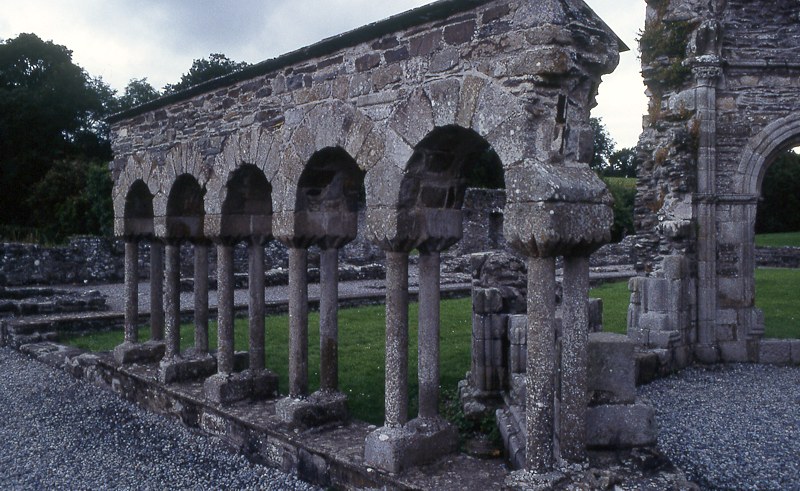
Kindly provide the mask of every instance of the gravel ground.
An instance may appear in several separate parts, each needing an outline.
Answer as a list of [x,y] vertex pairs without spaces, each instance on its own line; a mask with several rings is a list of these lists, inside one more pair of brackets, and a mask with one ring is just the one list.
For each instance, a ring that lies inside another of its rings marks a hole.
[[706,368],[689,368],[673,376],[655,381],[640,388],[640,394],[656,407],[660,429],[659,446],[677,466],[684,470],[688,478],[697,483],[704,489],[754,490],[800,490],[800,367],[775,367],[759,365],[728,365]]
[[306,490],[317,489],[276,470],[252,464],[242,456],[234,453],[218,439],[200,434],[161,416],[146,412],[108,392],[29,359],[7,348],[0,348],[0,489],[52,489],[75,490],[116,489],[233,489]]
[[[168,419],[144,411],[109,392],[73,378],[5,347],[0,350],[0,489],[237,489],[306,490],[314,488],[278,471],[253,464],[215,438],[202,435]],[[800,367],[775,367],[752,365],[730,365],[707,368],[692,368],[640,388],[640,395],[656,406],[660,428],[659,447],[703,489],[800,490]]]

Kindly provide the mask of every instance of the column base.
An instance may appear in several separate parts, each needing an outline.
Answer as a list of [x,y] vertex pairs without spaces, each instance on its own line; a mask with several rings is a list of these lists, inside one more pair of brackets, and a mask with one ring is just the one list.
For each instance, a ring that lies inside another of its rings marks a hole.
[[256,372],[245,370],[245,371],[228,374],[215,374],[207,378],[204,383],[203,390],[204,396],[207,401],[218,404],[227,404],[246,399],[260,399],[276,397],[278,389],[278,377],[273,373],[266,370],[260,370]]
[[526,470],[519,470],[511,473],[506,477],[504,489],[532,491],[542,491],[554,489],[559,482],[567,480],[567,476],[563,473],[559,471],[554,471],[539,473]]
[[720,361],[720,355],[719,348],[713,345],[709,345],[697,344],[694,349],[694,354],[695,360],[701,363],[706,364],[712,364],[716,363]]
[[365,463],[369,466],[382,469],[389,472],[396,473],[408,468],[430,463],[445,455],[455,452],[458,446],[458,433],[456,428],[442,418],[417,418],[400,427],[381,427],[371,433],[366,437],[365,446]]
[[349,417],[346,403],[347,399],[345,395],[339,392],[329,391],[318,391],[303,399],[294,398],[290,396],[282,399],[276,404],[276,414],[280,420],[292,426],[307,428],[318,427],[328,423],[346,421]]
[[158,361],[163,358],[165,351],[165,345],[163,341],[150,341],[143,343],[135,343],[125,342],[115,347],[113,354],[115,360],[122,365],[136,363],[150,363]]
[[207,353],[186,352],[185,356],[176,356],[171,359],[162,361],[159,367],[158,376],[159,382],[166,384],[203,378],[215,373],[217,366],[216,359]]

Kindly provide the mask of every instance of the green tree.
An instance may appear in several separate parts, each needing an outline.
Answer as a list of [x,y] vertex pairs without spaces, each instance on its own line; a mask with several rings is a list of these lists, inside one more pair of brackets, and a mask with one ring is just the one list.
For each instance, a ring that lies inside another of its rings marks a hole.
[[[84,167],[81,172],[73,171],[77,176],[85,176],[91,161],[109,161],[111,155],[104,118],[115,108],[116,101],[113,90],[100,79],[93,79],[81,68],[72,62],[72,53],[66,47],[42,40],[34,34],[20,34],[17,38],[0,41],[0,224],[11,229],[38,226],[49,227],[64,218],[66,211],[57,212],[47,206],[54,197],[64,196],[85,188],[85,181],[71,179],[69,188],[41,184],[54,168],[56,162],[69,161]],[[53,196],[43,196],[43,189],[49,189]]]
[[594,131],[594,152],[590,167],[600,174],[609,168],[609,161],[615,149],[615,143],[608,132],[601,118],[592,117],[589,122]]
[[152,101],[162,96],[147,80],[147,78],[135,79],[130,80],[124,91],[123,95],[118,98],[118,111],[124,111],[132,108]]
[[221,53],[211,53],[208,59],[195,59],[188,73],[183,74],[180,81],[176,84],[169,84],[164,87],[165,94],[169,94],[181,91],[204,82],[239,71],[249,66],[247,62],[236,62],[231,60]]
[[634,148],[623,148],[612,153],[609,158],[609,169],[604,174],[610,176],[632,178],[636,177],[636,153]]

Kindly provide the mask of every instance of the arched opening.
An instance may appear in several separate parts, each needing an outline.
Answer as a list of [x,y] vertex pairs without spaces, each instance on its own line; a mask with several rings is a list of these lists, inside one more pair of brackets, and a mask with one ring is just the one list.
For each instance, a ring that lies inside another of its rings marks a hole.
[[763,314],[765,338],[800,338],[800,317],[797,312],[795,293],[800,286],[800,271],[796,270],[800,257],[800,146],[788,149],[784,145],[769,162],[759,179],[760,190],[754,226],[756,258],[757,262],[754,275],[755,293],[755,304]]
[[167,203],[166,236],[168,240],[186,240],[203,238],[203,222],[204,210],[203,199],[205,192],[194,176],[187,174],[182,174],[175,180],[169,194]]
[[153,235],[153,195],[146,184],[141,180],[137,180],[131,186],[126,196],[124,210],[124,236],[145,236],[149,237]]
[[226,185],[227,194],[222,206],[222,214],[220,235],[237,241],[244,240],[256,236],[266,239],[271,238],[272,187],[261,170],[252,164],[245,164],[236,169],[232,174]]

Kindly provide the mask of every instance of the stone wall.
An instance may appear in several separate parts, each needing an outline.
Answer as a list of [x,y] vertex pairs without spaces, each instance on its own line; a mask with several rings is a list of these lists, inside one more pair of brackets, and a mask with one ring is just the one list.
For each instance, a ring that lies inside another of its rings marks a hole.
[[682,256],[688,260],[688,275],[696,281],[696,337],[691,340],[695,358],[704,361],[757,361],[763,318],[755,305],[754,271],[757,264],[754,231],[756,211],[763,176],[778,154],[800,144],[800,24],[795,1],[774,2],[743,0],[700,2],[692,0],[648,0],[646,25],[641,38],[643,73],[651,100],[639,144],[638,194],[635,208],[637,233],[637,269],[648,276],[663,277],[665,257]]

